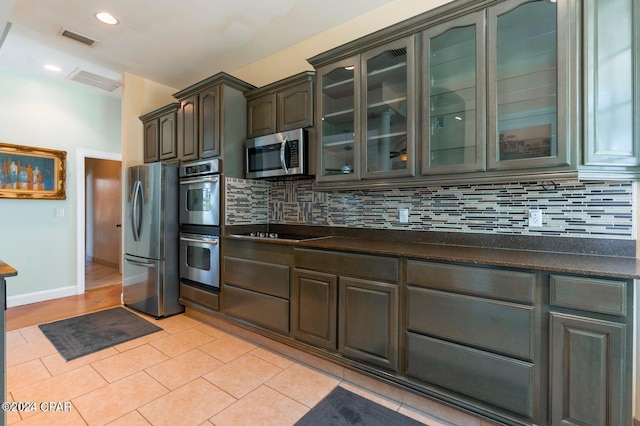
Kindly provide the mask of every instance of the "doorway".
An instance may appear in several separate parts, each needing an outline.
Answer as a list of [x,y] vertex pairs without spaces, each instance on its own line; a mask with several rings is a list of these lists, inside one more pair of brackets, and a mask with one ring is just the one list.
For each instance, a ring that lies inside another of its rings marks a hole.
[[[96,285],[85,286],[96,277],[96,270],[110,276],[99,282],[98,285],[105,284],[105,280],[121,279],[122,245],[122,227],[117,226],[121,224],[122,212],[122,177],[121,154],[84,150],[77,150],[76,180],[77,184],[77,238],[76,242],[77,252],[77,285],[76,294],[82,294]],[[87,272],[93,272],[92,277],[87,277]],[[88,256],[91,261],[89,267],[87,263]]]
[[121,238],[121,204],[122,185],[121,180],[121,161],[90,158],[85,158],[85,291],[112,285],[121,284],[122,280],[120,265],[122,243]]

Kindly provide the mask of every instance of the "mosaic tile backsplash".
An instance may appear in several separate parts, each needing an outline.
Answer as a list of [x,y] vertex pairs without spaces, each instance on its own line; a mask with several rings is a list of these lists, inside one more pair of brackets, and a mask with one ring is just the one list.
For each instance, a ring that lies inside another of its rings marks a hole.
[[[633,220],[633,187],[631,182],[590,182],[568,181],[552,184],[536,182],[507,184],[488,184],[384,190],[362,190],[343,192],[327,192],[313,191],[313,180],[283,181],[274,182],[226,178],[226,225],[262,224],[267,223],[426,231],[484,233],[516,235],[583,237],[618,239],[634,239]],[[528,227],[528,209],[543,209],[543,228]],[[399,208],[409,208],[409,224],[398,223]]]

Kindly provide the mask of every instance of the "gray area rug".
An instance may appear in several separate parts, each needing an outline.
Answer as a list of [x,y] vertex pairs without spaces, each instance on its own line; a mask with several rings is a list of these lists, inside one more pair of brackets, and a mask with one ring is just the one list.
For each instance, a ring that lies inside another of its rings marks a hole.
[[405,426],[424,425],[417,421],[338,386],[295,424],[297,426],[314,426],[318,425],[327,426],[360,425],[385,426]]
[[163,330],[157,326],[122,307],[118,307],[44,324],[38,326],[55,347],[62,357],[67,361],[140,337]]

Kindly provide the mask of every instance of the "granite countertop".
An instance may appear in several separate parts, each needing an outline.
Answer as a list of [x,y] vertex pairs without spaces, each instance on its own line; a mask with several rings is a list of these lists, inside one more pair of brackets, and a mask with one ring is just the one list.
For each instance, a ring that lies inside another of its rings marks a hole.
[[388,241],[376,241],[352,238],[332,237],[332,238],[298,242],[299,247],[348,251],[445,261],[549,271],[553,272],[583,274],[630,279],[640,278],[640,259],[623,257],[587,255],[519,250],[462,246],[422,243],[411,243]]
[[416,242],[389,241],[359,238],[334,236],[312,240],[294,241],[227,236],[223,238],[266,242],[276,244],[292,244],[297,247],[365,253],[431,260],[538,270],[561,273],[582,274],[606,277],[629,279],[640,279],[640,260],[632,257],[564,253],[528,250],[504,249],[498,248]]
[[14,269],[14,268],[0,260],[0,278],[10,277],[18,275],[17,274],[17,270]]

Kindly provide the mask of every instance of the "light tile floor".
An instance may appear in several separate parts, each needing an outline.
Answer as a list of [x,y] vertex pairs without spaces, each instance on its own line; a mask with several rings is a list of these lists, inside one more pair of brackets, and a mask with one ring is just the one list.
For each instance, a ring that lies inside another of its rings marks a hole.
[[[262,343],[271,341],[256,335],[251,341],[233,332],[200,320],[197,316],[183,314],[156,321],[146,317],[164,330],[66,363],[36,325],[7,333],[7,397],[9,401],[36,402],[36,412],[7,412],[7,425],[183,425],[209,426],[268,425],[292,425],[338,385],[346,388],[429,425],[487,426],[484,421],[421,398],[402,394],[389,385],[379,394],[367,390],[381,386],[375,381],[284,345],[277,351]],[[61,403],[57,406],[40,405],[44,402]]]

